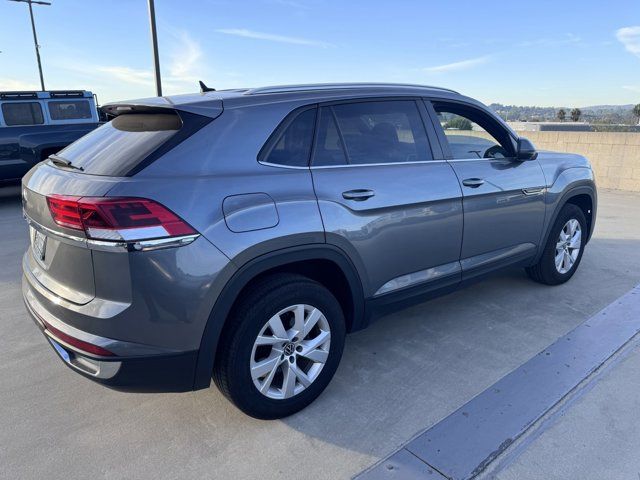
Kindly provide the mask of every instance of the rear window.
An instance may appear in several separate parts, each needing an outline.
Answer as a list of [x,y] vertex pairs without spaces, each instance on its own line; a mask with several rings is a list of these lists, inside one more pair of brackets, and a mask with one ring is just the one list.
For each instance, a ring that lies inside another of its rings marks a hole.
[[2,113],[7,126],[28,125],[36,125],[44,123],[43,115],[41,105],[37,102],[14,102],[10,103],[2,103]]
[[177,113],[155,113],[153,114],[126,114],[118,116],[111,121],[99,127],[62,150],[57,155],[69,161],[76,167],[82,167],[85,173],[97,175],[120,176],[125,176],[149,155],[167,141],[182,128],[182,122]]
[[52,101],[48,103],[51,120],[56,120],[90,119],[92,116],[89,101],[84,100],[79,100],[75,101]]

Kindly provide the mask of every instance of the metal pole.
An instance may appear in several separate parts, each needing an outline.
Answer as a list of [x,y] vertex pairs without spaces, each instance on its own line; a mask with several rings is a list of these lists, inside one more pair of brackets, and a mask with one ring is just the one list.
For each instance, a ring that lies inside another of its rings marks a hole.
[[41,5],[51,6],[50,2],[34,0],[12,0],[21,3],[27,3],[29,8],[30,18],[31,22],[37,61],[42,92],[45,88],[42,69],[41,60],[39,52],[39,46],[37,38],[33,12],[32,8],[32,4],[35,3]]
[[149,15],[152,45],[153,52],[154,68],[156,91],[157,96],[162,96],[162,92],[161,79],[159,58],[156,26],[155,13],[154,0],[148,0]]
[[34,40],[36,54],[39,72],[40,81],[41,85],[41,90],[44,92],[45,88],[42,69],[41,60],[39,52],[39,46],[36,31],[33,13],[32,7],[32,3],[29,1],[28,3],[29,9],[32,28]]

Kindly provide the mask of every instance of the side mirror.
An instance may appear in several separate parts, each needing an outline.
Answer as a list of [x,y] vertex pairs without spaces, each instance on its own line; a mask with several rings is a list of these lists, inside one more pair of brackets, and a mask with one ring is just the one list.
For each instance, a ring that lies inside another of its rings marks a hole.
[[534,145],[526,138],[520,137],[517,143],[517,160],[522,161],[534,160],[537,158],[538,154]]

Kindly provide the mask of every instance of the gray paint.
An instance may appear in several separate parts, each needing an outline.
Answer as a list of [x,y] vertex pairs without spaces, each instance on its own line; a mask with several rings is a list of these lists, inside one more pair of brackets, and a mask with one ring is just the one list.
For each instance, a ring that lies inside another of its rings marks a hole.
[[[71,326],[102,337],[178,351],[198,350],[214,303],[236,270],[262,255],[282,249],[327,243],[338,248],[356,268],[365,298],[371,298],[385,283],[419,272],[451,266],[455,283],[462,279],[462,266],[481,260],[487,271],[522,259],[524,247],[530,257],[534,257],[564,193],[577,186],[586,187],[595,200],[594,178],[586,160],[579,156],[543,154],[539,160],[522,163],[488,159],[466,162],[438,161],[325,168],[291,168],[258,163],[257,154],[277,126],[293,109],[326,101],[398,97],[456,99],[486,111],[480,103],[449,91],[419,87],[377,86],[256,94],[229,91],[124,102],[136,108],[155,107],[186,110],[216,118],[133,177],[120,178],[88,175],[40,164],[24,178],[25,210],[34,221],[63,234],[83,235],[77,231],[57,227],[48,213],[44,196],[50,194],[147,197],[161,203],[191,224],[202,236],[186,246],[146,252],[115,252],[91,247],[89,256],[78,248],[58,247],[67,253],[59,260],[74,265],[75,270],[42,270],[49,278],[49,289],[25,275],[37,301],[50,313]],[[466,175],[483,176],[488,182],[478,191],[465,191],[458,181]],[[341,193],[356,189],[372,189],[376,194],[364,202],[345,199]],[[548,186],[548,191],[538,196],[524,196],[522,188]],[[94,298],[81,306],[69,287]],[[92,268],[95,292],[87,279]],[[31,271],[29,250],[25,269]],[[427,275],[426,282],[442,277]]]
[[[450,415],[408,443],[402,450],[412,454],[427,465],[451,479],[470,479],[480,473],[499,455],[531,426],[640,331],[640,289],[639,285],[528,361],[484,391]],[[383,471],[387,461],[382,461],[379,467],[358,477],[363,480],[382,478],[376,472]],[[422,478],[410,471],[405,475],[385,478]],[[401,454],[397,453],[391,456],[391,462]]]

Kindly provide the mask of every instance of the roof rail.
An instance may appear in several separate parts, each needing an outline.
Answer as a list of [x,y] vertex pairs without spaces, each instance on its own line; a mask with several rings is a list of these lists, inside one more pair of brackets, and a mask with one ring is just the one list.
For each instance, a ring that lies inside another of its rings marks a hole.
[[307,91],[339,90],[348,89],[369,88],[392,87],[402,87],[427,89],[444,91],[454,93],[459,93],[450,89],[439,87],[414,84],[392,83],[328,83],[324,84],[307,84],[289,85],[269,86],[249,89],[243,94],[248,95],[252,95],[276,93],[302,92]]
[[38,98],[37,92],[31,91],[10,91],[6,92],[0,92],[0,99],[12,100],[21,99]]

